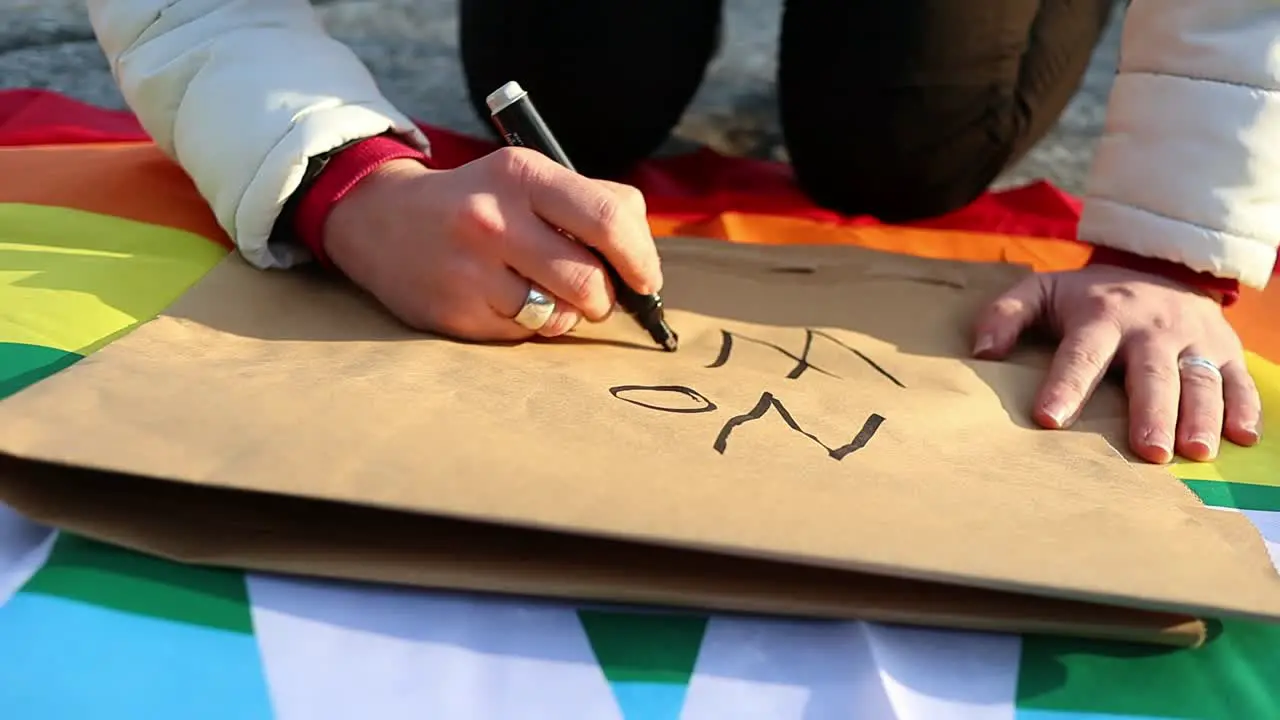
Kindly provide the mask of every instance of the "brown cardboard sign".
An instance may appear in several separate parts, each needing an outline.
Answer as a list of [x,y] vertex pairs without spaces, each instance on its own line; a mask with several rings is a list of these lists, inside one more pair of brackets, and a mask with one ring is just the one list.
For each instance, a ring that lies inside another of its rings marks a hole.
[[[968,360],[969,324],[976,311],[1022,272],[1007,266],[937,261],[838,247],[756,247],[667,238],[661,243],[672,324],[683,337],[679,353],[657,352],[625,316],[581,329],[569,338],[511,346],[467,344],[410,332],[342,283],[304,273],[261,273],[230,257],[160,317],[72,367],[0,403],[0,497],[20,510],[76,530],[178,558],[245,567],[461,588],[526,592],[770,612],[848,616],[1015,630],[1044,630],[1052,606],[1055,631],[1152,637],[1155,626],[1186,639],[1187,618],[1120,612],[1121,607],[1176,614],[1280,618],[1280,584],[1260,539],[1244,518],[1205,508],[1172,475],[1136,469],[1101,434],[1036,430],[1024,419],[1044,366],[1044,353],[1029,352],[1006,364]],[[343,512],[363,518],[360,536],[319,534],[288,519],[303,501],[321,501],[335,524]],[[457,557],[429,559],[395,543],[411,523],[457,550]],[[1089,423],[1123,415],[1122,400],[1109,388],[1090,406]],[[682,558],[699,572],[644,572],[643,554]],[[744,567],[785,575],[795,592],[771,592]],[[854,597],[844,580],[868,589],[870,578],[895,590]],[[241,526],[257,528],[249,537],[227,538]],[[465,572],[446,568],[470,556]]]

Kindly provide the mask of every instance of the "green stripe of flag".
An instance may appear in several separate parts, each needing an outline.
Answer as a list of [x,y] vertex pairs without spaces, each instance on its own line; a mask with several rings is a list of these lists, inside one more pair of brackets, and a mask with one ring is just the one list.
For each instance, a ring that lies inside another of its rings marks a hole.
[[16,393],[32,384],[70,366],[82,358],[80,354],[41,346],[20,343],[0,342],[0,400]]
[[1183,481],[1206,505],[1244,510],[1275,511],[1280,512],[1280,487],[1242,483],[1207,480],[1184,479]]
[[1024,637],[1017,693],[1018,708],[1062,711],[1067,713],[1209,720],[1244,720],[1248,718],[1280,718],[1280,625],[1225,620],[1205,647],[1192,650],[1036,636]]
[[593,610],[579,610],[578,615],[599,664],[609,682],[637,682],[686,684],[691,677],[708,621],[707,616],[687,614],[614,612]]
[[144,616],[249,634],[252,628],[248,596],[243,573],[177,563],[65,533],[60,534],[45,565],[27,582],[20,592],[50,595]]

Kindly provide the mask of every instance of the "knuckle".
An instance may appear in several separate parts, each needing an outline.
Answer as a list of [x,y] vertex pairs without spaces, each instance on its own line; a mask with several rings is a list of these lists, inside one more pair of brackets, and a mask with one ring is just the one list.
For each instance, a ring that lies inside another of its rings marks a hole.
[[582,317],[577,312],[570,310],[557,310],[544,326],[539,330],[539,334],[545,337],[556,337],[567,333],[574,329]]
[[1217,375],[1211,372],[1201,368],[1189,368],[1182,372],[1182,384],[1187,387],[1192,388],[1217,388],[1219,384],[1219,379]]
[[1174,381],[1176,377],[1176,370],[1166,363],[1161,363],[1150,359],[1140,361],[1130,368],[1130,371],[1135,373],[1144,378],[1160,382]]
[[604,284],[603,272],[595,266],[582,264],[574,264],[565,270],[563,280],[565,291],[565,300],[574,305],[585,310],[601,304],[600,297]]
[[490,154],[493,159],[492,166],[496,172],[503,176],[516,179],[525,179],[533,173],[536,153],[525,148],[517,147],[503,147]]
[[1124,299],[1112,293],[1099,292],[1087,295],[1085,300],[1084,307],[1088,314],[1097,319],[1114,319],[1119,315]]
[[1153,314],[1149,319],[1150,326],[1153,331],[1162,332],[1167,332],[1176,328],[1178,324],[1176,320],[1165,312]]
[[1019,298],[1009,297],[1003,297],[991,305],[991,314],[995,320],[1000,321],[1016,317],[1022,314],[1025,308],[1025,302]]
[[476,194],[468,197],[460,204],[454,216],[454,231],[464,237],[491,240],[504,236],[507,230],[507,223],[493,196],[485,194]]
[[1150,347],[1155,347],[1163,345],[1165,339],[1162,333],[1156,331],[1150,327],[1144,327],[1132,330],[1129,336],[1132,342],[1135,346]]
[[619,191],[621,198],[626,206],[639,216],[644,216],[647,212],[647,204],[643,193],[637,188],[631,185],[621,185]]
[[609,193],[602,193],[596,203],[593,215],[594,220],[604,237],[614,237],[618,235],[617,228],[623,217],[623,204],[616,195]]
[[1069,365],[1099,371],[1106,369],[1109,361],[1102,351],[1094,347],[1082,344],[1073,344],[1061,348],[1062,357]]

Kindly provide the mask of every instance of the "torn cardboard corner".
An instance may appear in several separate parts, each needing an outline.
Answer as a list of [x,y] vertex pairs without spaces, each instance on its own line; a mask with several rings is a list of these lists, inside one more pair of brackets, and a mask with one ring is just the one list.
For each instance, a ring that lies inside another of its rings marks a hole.
[[[1230,615],[1280,619],[1280,584],[1260,539],[1243,518],[1206,509],[1171,476],[1137,471],[1100,435],[1032,430],[1023,419],[1042,374],[1039,356],[1007,364],[968,360],[969,325],[975,312],[1021,272],[1005,266],[923,260],[850,248],[757,247],[671,238],[662,242],[667,303],[683,344],[678,354],[659,352],[625,316],[555,341],[501,348],[413,334],[348,287],[301,273],[261,273],[230,257],[160,317],[67,370],[0,403],[0,498],[27,513],[89,535],[196,562],[426,585],[767,612],[853,616],[930,624],[1187,641],[1202,630],[1187,617]],[[318,533],[292,513],[309,501],[326,501],[327,533]],[[1108,389],[1089,412],[1121,414],[1121,400]],[[405,544],[419,532],[434,549]],[[403,519],[377,522],[374,510]],[[662,572],[644,562],[662,557]]]

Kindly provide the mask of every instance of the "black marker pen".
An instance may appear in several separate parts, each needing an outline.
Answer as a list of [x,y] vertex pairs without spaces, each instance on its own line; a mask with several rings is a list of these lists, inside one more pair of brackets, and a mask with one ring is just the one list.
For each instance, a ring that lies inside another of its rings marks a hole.
[[[491,119],[509,146],[522,146],[541,152],[572,171],[574,167],[535,108],[527,93],[513,80],[487,96],[486,103],[491,113]],[[669,352],[678,348],[678,337],[665,321],[663,301],[658,294],[642,295],[628,286],[604,256],[595,248],[583,244],[601,261],[614,288],[619,305],[635,318],[657,343]]]

